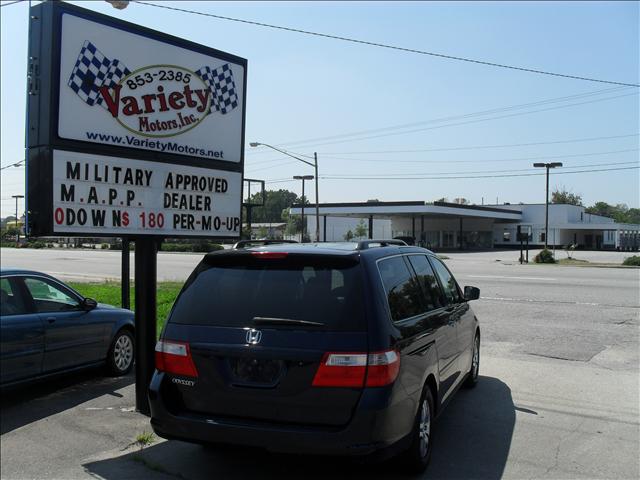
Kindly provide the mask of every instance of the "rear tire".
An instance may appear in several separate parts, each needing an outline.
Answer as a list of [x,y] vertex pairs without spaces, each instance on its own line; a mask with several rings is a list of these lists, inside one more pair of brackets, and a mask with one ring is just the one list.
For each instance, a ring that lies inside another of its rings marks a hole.
[[473,388],[477,385],[479,376],[480,354],[480,338],[478,333],[476,333],[473,346],[471,366],[464,385],[465,388]]
[[134,338],[132,332],[126,329],[119,330],[114,338],[107,357],[107,366],[109,374],[113,376],[123,376],[130,372],[134,363]]
[[401,457],[401,463],[404,469],[411,473],[421,473],[427,468],[431,455],[433,442],[432,437],[432,431],[434,415],[434,400],[430,388],[425,385],[423,393],[416,416],[412,436],[411,444],[409,448]]

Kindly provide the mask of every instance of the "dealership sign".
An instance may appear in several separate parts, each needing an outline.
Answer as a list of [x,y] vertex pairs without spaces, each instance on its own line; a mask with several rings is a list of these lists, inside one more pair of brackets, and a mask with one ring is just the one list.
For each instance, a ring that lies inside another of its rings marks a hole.
[[[44,2],[32,8],[29,53],[28,146],[27,185],[29,224],[33,235],[64,234],[121,236],[132,235],[238,237],[239,233],[243,163],[247,60],[229,54],[61,2]],[[139,175],[146,184],[138,183]]]
[[120,236],[147,234],[175,236],[203,236],[238,237],[240,226],[240,206],[236,200],[239,194],[240,173],[156,163],[120,158],[75,153],[55,150],[53,154],[53,232],[61,235],[67,232],[85,233],[101,236],[106,234]]

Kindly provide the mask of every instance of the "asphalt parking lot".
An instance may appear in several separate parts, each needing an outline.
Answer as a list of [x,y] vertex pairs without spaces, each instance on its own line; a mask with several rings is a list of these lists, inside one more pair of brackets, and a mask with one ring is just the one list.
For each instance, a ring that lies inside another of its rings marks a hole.
[[[437,422],[432,463],[423,478],[550,478],[640,478],[639,363],[640,270],[634,269],[517,265],[515,252],[451,253],[448,263],[461,284],[479,286],[482,298],[472,305],[480,320],[483,335],[480,385],[474,391],[461,390]],[[340,459],[276,455],[245,449],[214,450],[175,441],[157,441],[144,448],[134,444],[135,436],[150,429],[147,418],[134,411],[133,377],[113,379],[91,372],[3,394],[1,409],[1,478],[284,478],[397,478],[398,464],[364,465]],[[95,258],[96,272],[113,268],[103,252],[38,252],[31,257],[41,266],[22,265],[21,255],[2,249],[2,263],[41,269],[62,277],[82,276],[83,259]],[[159,255],[159,272],[188,273],[200,255]],[[618,261],[619,253],[594,253],[600,261]],[[74,255],[75,261],[59,260],[60,255]]]

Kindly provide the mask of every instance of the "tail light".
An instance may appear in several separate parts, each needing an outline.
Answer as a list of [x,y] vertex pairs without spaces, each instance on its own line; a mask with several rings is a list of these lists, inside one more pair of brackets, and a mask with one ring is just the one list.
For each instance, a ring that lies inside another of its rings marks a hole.
[[358,388],[384,386],[394,382],[399,372],[400,360],[398,353],[394,350],[368,354],[364,353],[325,353],[311,385],[318,387],[354,387]]
[[270,260],[277,259],[282,259],[287,258],[288,254],[287,252],[254,251],[251,252],[251,256],[258,259]]
[[155,362],[157,370],[172,374],[190,377],[197,377],[198,374],[192,359],[188,343],[164,340],[159,340],[156,345],[155,350]]

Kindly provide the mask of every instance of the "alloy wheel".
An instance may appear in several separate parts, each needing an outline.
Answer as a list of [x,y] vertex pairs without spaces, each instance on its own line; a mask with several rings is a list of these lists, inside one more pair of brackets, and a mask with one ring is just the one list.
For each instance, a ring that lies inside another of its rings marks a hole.
[[114,362],[119,371],[124,371],[128,369],[133,359],[133,343],[130,337],[126,334],[123,334],[118,337],[114,346]]
[[419,430],[420,452],[421,457],[426,457],[429,447],[430,436],[431,420],[431,415],[430,410],[429,403],[425,397],[422,402],[421,410],[420,415]]

